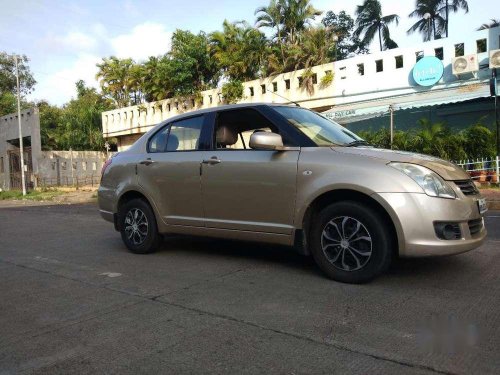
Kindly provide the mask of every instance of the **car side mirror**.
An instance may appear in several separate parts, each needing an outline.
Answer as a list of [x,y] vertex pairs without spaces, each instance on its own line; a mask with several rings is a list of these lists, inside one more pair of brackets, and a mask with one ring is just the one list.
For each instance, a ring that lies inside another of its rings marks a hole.
[[253,149],[260,150],[278,150],[283,148],[283,141],[281,135],[275,133],[269,132],[257,132],[252,134],[250,138],[249,146]]

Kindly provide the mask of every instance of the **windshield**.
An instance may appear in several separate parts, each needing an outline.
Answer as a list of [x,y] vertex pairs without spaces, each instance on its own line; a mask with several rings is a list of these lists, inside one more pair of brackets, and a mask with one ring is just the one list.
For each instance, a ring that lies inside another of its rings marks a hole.
[[364,140],[342,126],[312,111],[298,107],[277,106],[273,108],[286,118],[289,122],[303,133],[314,142],[317,146],[325,146],[340,145],[345,146]]

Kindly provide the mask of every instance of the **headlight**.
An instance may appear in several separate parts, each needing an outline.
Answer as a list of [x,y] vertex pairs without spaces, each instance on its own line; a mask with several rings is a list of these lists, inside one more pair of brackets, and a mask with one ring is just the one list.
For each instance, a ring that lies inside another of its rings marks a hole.
[[452,188],[437,174],[429,169],[419,165],[407,163],[392,162],[388,164],[404,173],[415,181],[424,191],[429,196],[452,199],[456,198],[456,195]]

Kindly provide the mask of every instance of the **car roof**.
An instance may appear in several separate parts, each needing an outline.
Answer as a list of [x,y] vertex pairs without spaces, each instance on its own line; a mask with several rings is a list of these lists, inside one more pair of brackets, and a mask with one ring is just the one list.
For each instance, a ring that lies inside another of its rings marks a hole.
[[217,106],[188,112],[168,118],[167,120],[162,122],[163,124],[168,123],[182,119],[198,115],[210,113],[218,111],[246,108],[252,108],[262,106],[278,107],[279,106],[292,106],[288,103],[273,103],[259,102],[257,103],[250,103],[234,104]]

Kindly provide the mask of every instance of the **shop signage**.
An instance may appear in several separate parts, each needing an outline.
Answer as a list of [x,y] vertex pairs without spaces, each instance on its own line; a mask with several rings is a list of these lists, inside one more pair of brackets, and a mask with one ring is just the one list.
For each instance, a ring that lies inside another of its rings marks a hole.
[[413,68],[412,74],[415,81],[418,85],[427,87],[432,86],[438,82],[443,75],[444,69],[443,62],[436,57],[432,56],[426,56],[421,59],[417,62]]

